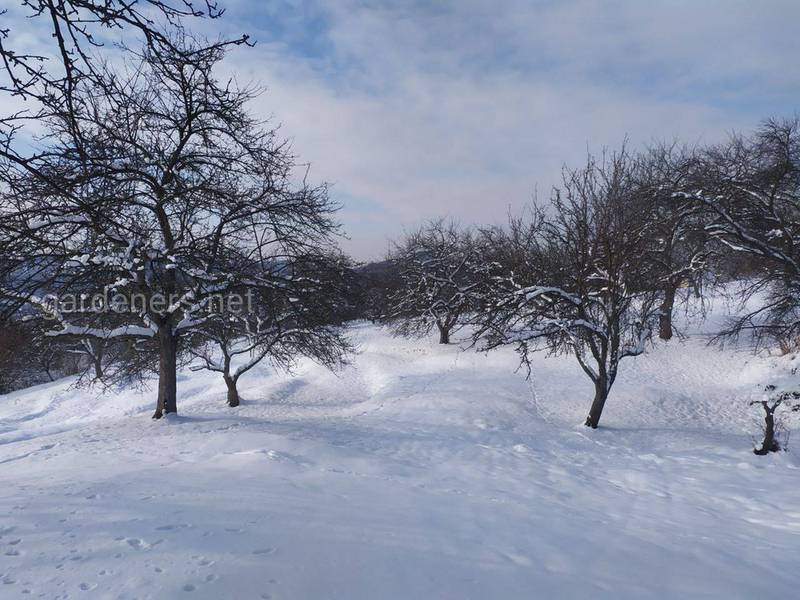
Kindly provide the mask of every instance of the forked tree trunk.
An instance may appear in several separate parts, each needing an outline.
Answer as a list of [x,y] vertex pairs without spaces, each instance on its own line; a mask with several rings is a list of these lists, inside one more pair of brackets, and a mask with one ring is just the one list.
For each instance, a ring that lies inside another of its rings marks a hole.
[[600,419],[608,394],[608,387],[605,379],[602,378],[595,382],[595,396],[588,415],[584,424],[588,427],[595,429],[598,427]]
[[771,452],[777,452],[781,450],[780,445],[775,436],[775,428],[774,413],[777,406],[770,406],[765,402],[761,402],[765,412],[765,420],[764,437],[761,448],[753,450],[756,455],[766,455]]
[[667,283],[665,289],[665,296],[660,308],[659,323],[659,337],[663,340],[670,340],[673,336],[672,317],[676,292],[675,286],[671,283]]
[[158,337],[160,354],[159,363],[158,399],[156,411],[152,417],[159,420],[164,414],[177,413],[177,353],[178,339],[176,335],[171,332],[169,326],[162,328],[159,332]]
[[437,326],[440,334],[439,339],[439,344],[450,344],[450,332],[449,328],[444,325],[437,323]]
[[225,374],[224,378],[227,388],[227,402],[230,407],[234,407],[239,406],[240,402],[240,398],[238,392],[236,379]]

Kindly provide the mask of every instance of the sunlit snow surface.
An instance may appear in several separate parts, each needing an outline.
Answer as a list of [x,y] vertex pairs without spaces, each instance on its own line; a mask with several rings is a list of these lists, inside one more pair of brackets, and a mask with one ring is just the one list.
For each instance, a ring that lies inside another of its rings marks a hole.
[[796,451],[759,458],[750,453],[759,415],[745,402],[769,379],[775,360],[729,349],[708,348],[698,335],[661,345],[644,356],[624,362],[598,431],[580,426],[591,399],[591,385],[571,359],[536,357],[531,383],[526,381],[511,350],[485,356],[423,341],[397,340],[375,326],[359,325],[352,333],[361,351],[339,375],[304,362],[290,378],[261,366],[241,379],[242,407],[228,409],[221,376],[186,371],[179,380],[179,417],[152,423],[154,391],[101,392],[69,389],[69,379],[0,397],[0,598],[392,599],[671,598],[793,598],[800,588],[800,462]]

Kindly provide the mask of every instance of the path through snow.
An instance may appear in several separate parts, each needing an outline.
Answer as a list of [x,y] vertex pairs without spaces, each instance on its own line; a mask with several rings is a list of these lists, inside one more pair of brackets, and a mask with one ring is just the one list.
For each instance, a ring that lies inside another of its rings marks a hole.
[[64,380],[0,397],[0,598],[269,598],[404,599],[427,598],[721,598],[796,597],[800,584],[800,463],[792,452],[758,459],[750,451],[755,417],[741,400],[761,383],[767,361],[743,353],[706,347],[702,340],[673,341],[624,364],[598,431],[579,427],[590,400],[590,387],[571,360],[536,357],[531,383],[518,373],[513,352],[478,355],[424,341],[397,340],[366,324],[354,330],[362,352],[338,376],[307,363],[291,378],[260,368],[242,379],[243,406],[226,408],[224,384],[212,374],[185,372],[179,383],[181,416],[154,424],[149,418],[153,392],[98,393],[72,390]]

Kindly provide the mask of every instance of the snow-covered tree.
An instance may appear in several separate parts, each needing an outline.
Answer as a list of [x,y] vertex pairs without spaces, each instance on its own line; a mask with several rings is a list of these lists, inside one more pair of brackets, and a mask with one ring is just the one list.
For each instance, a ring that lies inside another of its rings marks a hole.
[[595,394],[585,425],[596,428],[623,358],[643,354],[658,312],[658,293],[647,280],[649,268],[643,258],[646,224],[639,210],[634,210],[636,189],[634,161],[624,149],[620,153],[605,155],[600,162],[591,157],[583,169],[565,170],[562,187],[554,191],[551,206],[536,208],[527,223],[516,220],[504,235],[495,231],[483,243],[489,273],[481,289],[481,309],[478,314],[474,340],[478,348],[485,350],[507,345],[514,345],[528,368],[530,352],[544,349],[554,354],[572,354],[594,386]]
[[[35,307],[41,317],[55,321],[50,336],[81,339],[150,341],[141,346],[158,348],[159,386],[155,418],[177,411],[176,366],[186,334],[199,329],[214,315],[220,302],[233,301],[244,288],[260,293],[285,285],[272,266],[330,246],[337,226],[332,217],[337,207],[329,200],[326,187],[294,179],[295,160],[286,143],[248,114],[246,107],[254,92],[215,78],[214,67],[223,58],[223,47],[197,44],[185,36],[171,41],[181,51],[156,53],[148,49],[123,72],[106,69],[100,86],[88,81],[72,94],[71,107],[55,108],[44,122],[48,132],[25,160],[6,156],[0,166],[0,178],[5,188],[0,207],[1,289],[8,301]],[[102,301],[64,303],[64,299],[85,298],[89,290]],[[76,121],[82,133],[78,144],[73,133]]]
[[477,257],[471,233],[458,227],[454,222],[437,219],[408,234],[397,244],[389,258],[396,266],[400,275],[398,288],[392,292],[389,298],[389,313],[385,316],[400,336],[427,335],[435,326],[438,331],[440,344],[450,344],[450,336],[463,325],[472,306],[471,290],[476,282]]
[[[753,449],[756,455],[764,455],[786,449],[786,440],[789,435],[781,418],[780,409],[786,408],[795,412],[800,412],[800,390],[792,383],[787,384],[770,384],[765,387],[762,397],[750,402],[751,407],[757,405],[762,408],[764,421],[763,428],[763,439],[759,447]],[[796,376],[796,370],[792,371],[792,376]]]
[[246,312],[221,312],[212,316],[194,335],[191,353],[200,360],[194,369],[205,369],[221,373],[226,384],[228,405],[234,407],[241,403],[237,386],[239,378],[266,359],[274,367],[288,372],[300,357],[310,358],[323,365],[331,368],[341,363],[351,347],[344,335],[342,317],[346,309],[350,268],[342,256],[305,256],[291,263],[283,262],[272,264],[271,276],[282,284],[243,292],[255,292],[250,298],[252,304]]
[[800,119],[789,120],[769,120],[752,136],[735,135],[726,143],[707,149],[702,155],[697,177],[674,193],[676,201],[693,203],[705,211],[705,232],[731,252],[752,260],[755,266],[741,292],[741,301],[754,300],[748,309],[721,333],[722,337],[750,334],[757,344],[778,341],[796,348],[800,324]]
[[673,337],[673,313],[681,290],[685,290],[688,296],[702,297],[703,283],[707,276],[710,248],[705,230],[702,212],[694,202],[674,197],[675,193],[696,175],[695,150],[671,144],[660,144],[649,149],[637,157],[636,175],[640,207],[647,219],[646,243],[644,257],[651,268],[650,281],[661,288],[659,323],[659,337],[666,341]]

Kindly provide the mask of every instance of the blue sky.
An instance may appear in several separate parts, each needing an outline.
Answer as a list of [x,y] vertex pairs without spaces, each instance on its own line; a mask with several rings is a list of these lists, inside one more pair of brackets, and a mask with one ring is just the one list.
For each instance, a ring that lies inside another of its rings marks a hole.
[[543,198],[558,180],[563,163],[578,164],[588,150],[617,146],[627,137],[634,147],[656,140],[679,138],[688,142],[718,141],[733,129],[749,130],[767,116],[790,116],[799,111],[800,85],[800,0],[630,0],[626,1],[554,0],[405,0],[218,0],[227,10],[223,19],[191,24],[211,36],[249,33],[258,45],[232,52],[225,67],[241,81],[261,83],[267,90],[254,104],[254,111],[279,123],[301,161],[311,163],[311,178],[332,183],[332,195],[345,205],[340,217],[350,238],[342,245],[359,259],[381,258],[389,239],[431,217],[453,216],[465,223],[503,223],[509,211],[520,211],[536,193]]

